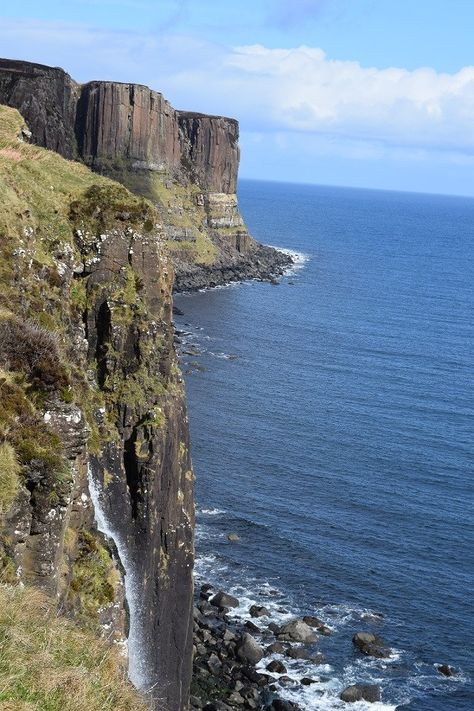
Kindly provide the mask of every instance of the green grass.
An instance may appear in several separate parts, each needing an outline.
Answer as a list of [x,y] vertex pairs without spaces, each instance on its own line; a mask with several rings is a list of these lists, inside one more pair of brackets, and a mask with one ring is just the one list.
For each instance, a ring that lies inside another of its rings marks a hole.
[[129,711],[144,711],[145,705],[126,679],[125,666],[117,649],[100,640],[93,634],[78,628],[73,622],[57,615],[54,601],[46,597],[38,591],[28,588],[0,586],[0,710],[5,711]]
[[103,547],[95,536],[87,531],[82,530],[77,534],[77,539],[74,543],[78,550],[73,567],[69,593],[68,598],[73,601],[76,596],[80,601],[80,608],[89,620],[95,620],[100,608],[108,605],[114,602],[116,595],[116,589],[119,583],[119,577],[111,559],[109,552]]

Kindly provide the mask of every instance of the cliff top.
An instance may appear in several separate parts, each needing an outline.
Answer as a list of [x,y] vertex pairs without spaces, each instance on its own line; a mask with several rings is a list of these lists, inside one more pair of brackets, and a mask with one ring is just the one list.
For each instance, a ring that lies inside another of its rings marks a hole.
[[69,76],[63,68],[55,66],[55,67],[38,63],[21,60],[5,58],[0,58],[0,71],[23,71],[35,69],[45,72],[53,71],[57,71]]
[[[0,58],[0,72],[4,71],[21,73],[25,74],[32,73],[32,70],[36,70],[40,73],[60,72],[66,77],[70,78],[69,73],[61,67],[53,66],[21,60],[5,58]],[[70,79],[72,83],[79,88],[97,85],[109,85],[140,88],[146,90],[163,97],[163,93],[144,84],[135,82],[126,82],[109,79],[92,79],[81,83]],[[186,118],[211,119],[222,119],[230,122],[235,125],[239,125],[237,119],[222,115],[182,110],[176,110],[180,117]]]

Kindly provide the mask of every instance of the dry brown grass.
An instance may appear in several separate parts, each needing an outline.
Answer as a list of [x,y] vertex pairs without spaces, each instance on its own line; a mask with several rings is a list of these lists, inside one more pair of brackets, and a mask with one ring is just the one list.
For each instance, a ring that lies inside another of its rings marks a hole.
[[124,662],[116,648],[110,646],[90,633],[79,630],[72,622],[56,615],[54,602],[35,589],[0,586],[0,711],[143,711],[147,708],[126,678]]
[[14,449],[7,441],[0,443],[0,515],[4,514],[9,511],[16,497],[20,485],[19,476],[21,468]]
[[12,148],[4,148],[0,149],[0,156],[15,161],[20,161],[23,157],[20,151]]

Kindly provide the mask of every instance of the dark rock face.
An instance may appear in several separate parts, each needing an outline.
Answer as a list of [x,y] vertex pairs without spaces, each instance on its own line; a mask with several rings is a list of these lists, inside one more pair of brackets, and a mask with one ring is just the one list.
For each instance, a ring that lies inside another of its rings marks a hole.
[[[46,590],[68,614],[80,617],[112,641],[127,642],[133,682],[150,693],[154,708],[182,711],[187,708],[192,665],[193,480],[184,389],[176,357],[172,316],[173,267],[163,250],[163,235],[155,209],[123,188],[90,172],[85,166],[71,164],[51,153],[42,172],[43,212],[38,215],[29,182],[21,183],[21,175],[10,178],[18,163],[13,160],[1,177],[19,189],[18,225],[0,244],[3,267],[0,294],[0,365],[2,369],[2,434],[20,432],[9,444],[23,466],[7,510],[0,517],[0,573],[7,571],[11,582],[23,581]],[[35,388],[41,388],[42,397],[12,380],[4,383],[3,372],[14,365]],[[18,145],[25,155],[43,156],[41,148]],[[59,187],[68,179],[71,193],[48,189],[53,182]],[[50,328],[40,327],[33,319],[42,312]],[[2,107],[6,115],[22,126],[17,112]],[[38,251],[47,256],[45,263],[29,259]],[[39,351],[41,368],[31,357]],[[15,353],[9,346],[16,337]]]
[[239,129],[237,121],[224,117],[177,111],[159,93],[141,85],[96,80],[81,86],[61,69],[19,61],[0,59],[0,102],[19,109],[31,130],[33,142],[53,150],[68,158],[80,159],[97,172],[116,179],[134,192],[152,200],[159,209],[165,237],[171,242],[176,274],[175,291],[198,289],[237,280],[273,278],[293,261],[276,250],[258,246],[248,233],[238,208],[236,189],[239,161]]
[[[110,407],[116,414],[116,435],[104,448],[102,454],[91,458],[92,473],[104,492],[103,503],[112,528],[124,543],[137,583],[137,610],[131,620],[138,628],[136,636],[140,643],[139,660],[144,688],[153,688],[152,695],[159,707],[178,710],[186,707],[191,673],[193,532],[194,522],[192,483],[193,477],[189,452],[189,437],[183,387],[175,366],[171,317],[171,297],[172,272],[163,263],[157,234],[140,235],[126,228],[105,232],[94,257],[90,257],[90,242],[86,247],[89,258],[83,277],[86,281],[90,307],[85,316],[90,358],[97,363],[99,385],[107,394],[110,382],[137,382],[138,392],[117,398],[111,393]],[[119,316],[113,294],[123,277],[123,270],[131,268],[140,286],[141,297],[149,315],[133,317],[124,323],[123,313]],[[162,395],[157,396],[156,372],[163,384]],[[82,249],[83,237],[78,237]]]
[[178,112],[178,116],[182,161],[183,165],[189,168],[193,181],[207,192],[234,194],[236,190],[237,174],[240,156],[238,143],[239,137],[239,129],[237,120],[214,116],[208,116],[203,114],[186,112]]
[[70,159],[76,157],[77,151],[74,128],[79,87],[63,69],[25,62],[5,59],[0,59],[0,103],[17,108],[25,119],[32,134],[32,141],[51,150],[53,150]]
[[180,148],[176,112],[161,94],[141,85],[94,81],[87,84],[81,89],[75,125],[79,154],[85,162],[93,167],[105,170],[121,160],[127,160],[138,169],[176,172],[180,166]]

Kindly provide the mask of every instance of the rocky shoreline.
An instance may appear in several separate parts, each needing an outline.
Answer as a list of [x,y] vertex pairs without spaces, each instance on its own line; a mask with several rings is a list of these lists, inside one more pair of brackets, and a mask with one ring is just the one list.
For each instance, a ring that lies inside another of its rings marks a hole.
[[282,276],[295,262],[291,255],[269,246],[257,244],[252,250],[244,254],[240,254],[237,258],[221,259],[213,265],[198,265],[186,262],[175,262],[175,276],[174,293],[197,291],[203,289],[226,285],[233,282],[255,280],[276,282],[277,278]]
[[[287,674],[287,664],[294,660],[309,662],[316,667],[325,663],[324,655],[313,651],[320,635],[329,636],[332,632],[318,617],[308,616],[279,625],[272,621],[270,611],[264,606],[252,605],[249,610],[250,616],[256,621],[239,619],[232,615],[232,609],[240,606],[238,599],[206,583],[200,587],[194,611],[193,679],[191,689],[191,708],[206,711],[231,711],[235,709],[264,709],[268,711],[295,711],[300,708],[297,704],[284,698],[284,687],[295,689],[327,682],[329,677],[323,675],[303,676],[297,681]],[[380,638],[366,632],[358,632],[352,639],[353,647],[359,654],[385,658],[391,656],[391,651]],[[380,686],[372,684],[354,684],[342,690],[338,699],[349,704],[356,701],[377,702],[381,697]]]

